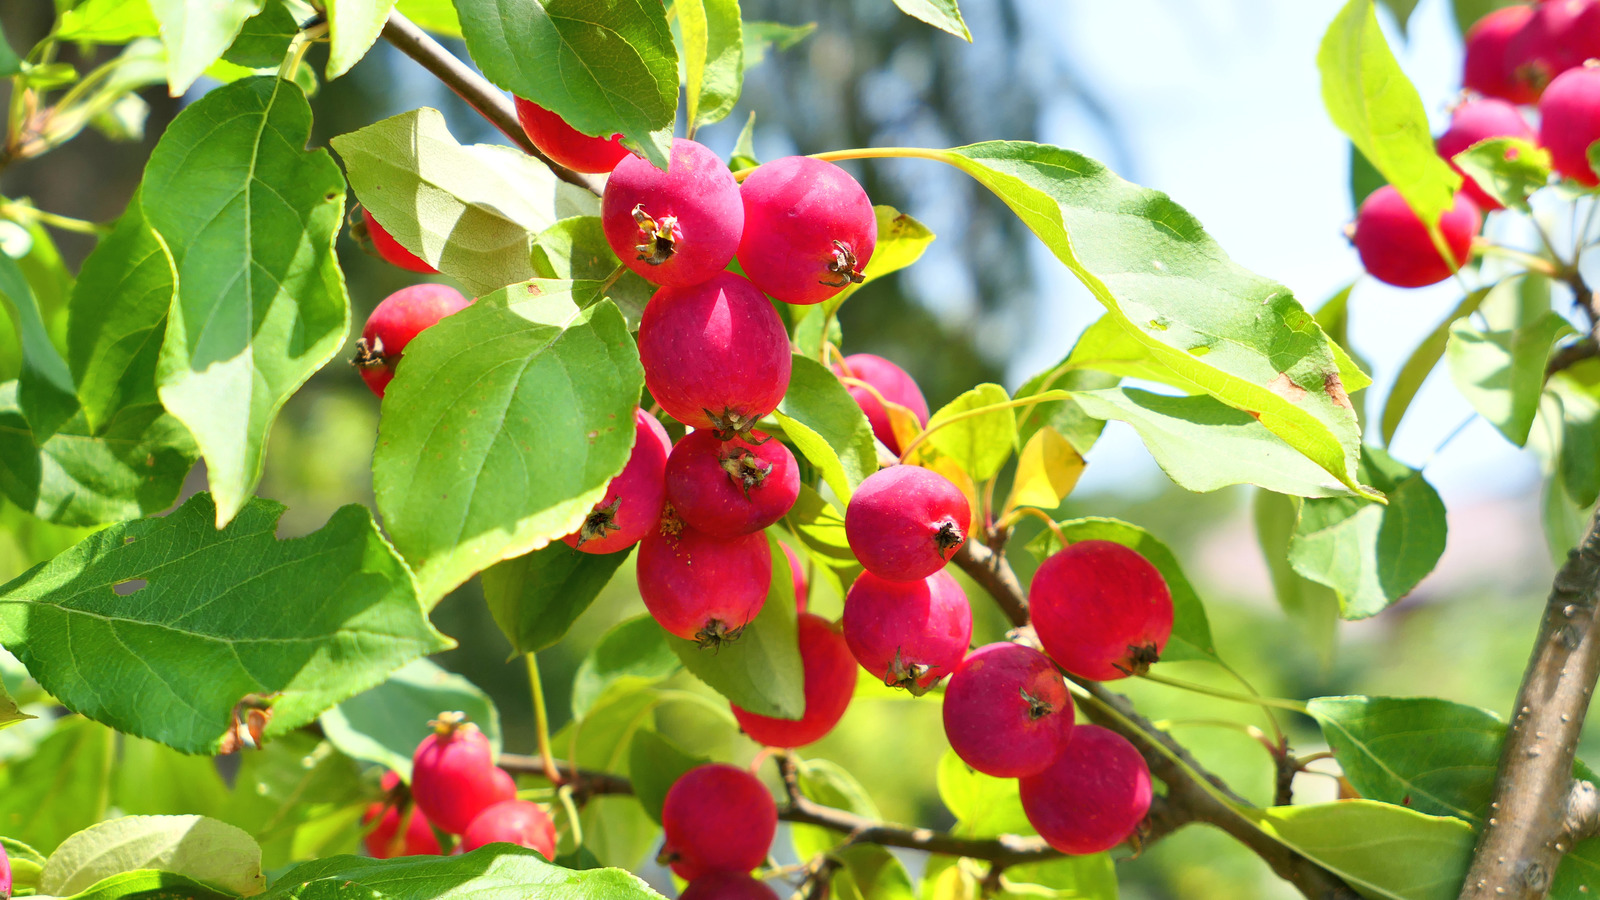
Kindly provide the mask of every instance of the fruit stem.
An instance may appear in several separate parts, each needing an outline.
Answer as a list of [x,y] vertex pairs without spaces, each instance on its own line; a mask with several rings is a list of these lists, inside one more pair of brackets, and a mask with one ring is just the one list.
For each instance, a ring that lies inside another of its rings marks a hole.
[[1012,526],[1025,515],[1031,515],[1043,521],[1057,541],[1061,549],[1065,549],[1070,543],[1066,538],[1057,523],[1046,513],[1036,508],[1027,506],[1013,508],[997,525],[1002,531]]
[[110,228],[88,221],[59,215],[40,210],[29,205],[16,203],[6,203],[0,206],[0,216],[20,223],[30,219],[36,222],[72,232],[101,236],[109,233]]
[[583,832],[579,813],[573,795],[573,786],[567,783],[559,788],[557,795],[568,819],[574,846],[575,848],[583,846]]
[[1483,255],[1503,257],[1520,263],[1530,271],[1539,273],[1554,279],[1562,277],[1558,265],[1545,257],[1497,244],[1480,237],[1473,240],[1474,249]]
[[539,755],[544,775],[552,784],[562,785],[563,781],[555,763],[552,751],[546,707],[536,655],[530,652],[525,655],[533,704]]
[[1192,682],[1187,682],[1145,672],[1136,676],[1143,679],[1168,686],[1222,699],[1269,708],[1283,709],[1309,715],[1306,705],[1298,701],[1287,699],[1243,694]]
[[323,20],[297,33],[293,39],[291,51],[280,66],[277,76],[284,80],[293,82],[300,66],[311,45],[329,31],[329,24]]
[[906,446],[899,458],[900,463],[905,464],[911,456],[914,450],[919,446],[933,433],[941,428],[951,424],[1000,410],[1035,405],[1049,398],[1038,395],[1015,399],[966,410],[930,424],[926,429]]

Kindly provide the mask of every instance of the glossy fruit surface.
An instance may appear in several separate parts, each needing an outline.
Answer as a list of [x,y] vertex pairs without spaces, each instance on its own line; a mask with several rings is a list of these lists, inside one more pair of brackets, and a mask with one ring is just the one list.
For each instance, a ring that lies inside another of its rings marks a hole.
[[1486,96],[1498,98],[1517,104],[1528,104],[1537,101],[1542,84],[1535,84],[1540,72],[1535,68],[1519,72],[1508,54],[1509,46],[1533,17],[1534,9],[1528,5],[1513,5],[1492,11],[1478,20],[1467,32],[1464,39],[1463,86]]
[[364,326],[354,363],[366,384],[379,397],[383,397],[407,345],[421,332],[445,317],[467,307],[471,303],[459,291],[444,284],[421,284],[404,288],[388,296],[375,308]]
[[845,521],[848,545],[864,568],[882,578],[906,581],[919,580],[942,569],[965,540],[970,524],[970,505],[961,490],[943,476],[928,469],[909,465],[897,465],[878,471],[862,481],[847,505]]
[[762,716],[732,705],[732,711],[742,730],[753,740],[768,747],[795,748],[814,743],[832,730],[848,709],[856,683],[856,662],[846,641],[832,623],[817,615],[801,613],[797,622],[798,646],[804,673],[805,710],[802,719],[792,720]]
[[641,157],[629,155],[616,165],[608,180],[601,201],[602,226],[609,245],[625,265],[645,279],[659,285],[685,287],[700,284],[723,270],[734,257],[743,228],[744,212],[738,185],[725,164],[712,151],[693,141],[677,138],[673,143],[668,171],[663,172]]
[[622,136],[618,134],[605,138],[586,135],[569,125],[557,114],[520,97],[515,97],[515,105],[518,121],[533,144],[554,162],[574,171],[595,174],[610,173],[629,152],[622,145]]
[[557,834],[553,821],[536,803],[511,798],[490,806],[476,816],[462,835],[461,852],[469,852],[491,843],[504,842],[535,850],[548,860],[554,860],[556,853]]
[[[364,845],[371,856],[377,859],[416,855],[438,855],[441,851],[438,841],[425,815],[409,801],[400,806],[384,801],[369,805],[362,817],[362,825],[370,825],[375,819],[378,823],[364,835]],[[392,796],[400,781],[399,774],[389,771],[382,776],[382,788]],[[400,837],[401,824],[405,822],[404,837]]]
[[645,410],[636,408],[634,417],[636,434],[634,445],[624,469],[608,485],[605,497],[597,503],[579,531],[562,538],[567,544],[585,552],[599,554],[616,552],[632,546],[659,522],[665,495],[664,473],[667,459],[672,449],[671,440],[662,424]]
[[1479,142],[1493,138],[1509,137],[1532,141],[1536,138],[1534,132],[1514,105],[1498,99],[1482,99],[1464,102],[1453,111],[1450,127],[1436,140],[1436,150],[1458,174],[1463,174],[1462,190],[1483,212],[1504,208],[1501,204],[1487,193],[1473,180],[1465,175],[1452,158]]
[[737,255],[743,272],[763,291],[780,300],[796,304],[815,304],[862,280],[862,273],[875,249],[878,223],[870,200],[855,179],[835,164],[805,156],[792,156],[763,164],[748,176],[739,190],[746,216]]
[[843,634],[854,657],[866,670],[890,686],[907,688],[914,694],[922,694],[956,669],[971,643],[971,611],[964,593],[953,577],[942,571],[917,581],[892,581],[864,571],[848,590],[842,618]]
[[514,798],[516,786],[508,774],[493,765],[491,746],[481,731],[458,714],[442,713],[436,721],[435,730],[420,743],[413,757],[412,794],[417,806],[433,825],[451,834],[461,834],[480,812],[495,803]]
[[800,488],[799,468],[791,451],[782,443],[758,431],[748,432],[747,439],[735,437],[723,441],[712,430],[696,430],[678,441],[667,461],[665,472],[666,496],[678,516],[688,525],[714,537],[731,538],[760,531],[784,517],[794,505]]
[[797,612],[801,614],[807,612],[809,584],[804,563],[795,550],[785,543],[780,543],[790,568]]
[[1092,540],[1075,543],[1047,558],[1037,570],[1028,595],[1032,622],[1046,653],[1067,671],[1082,678],[1106,681],[1145,671],[1161,655],[1173,628],[1172,596],[1159,570],[1135,550],[1110,541]]
[[1019,779],[1021,802],[1027,818],[1045,841],[1061,852],[1073,855],[1095,854],[1118,845],[1134,832],[1150,807],[1152,793],[1149,769],[1136,748],[1120,735],[1094,724],[1076,725],[1060,757],[1041,773]]
[[1539,104],[1540,120],[1539,144],[1549,151],[1553,168],[1562,175],[1586,186],[1593,187],[1600,183],[1600,178],[1591,167],[1588,158],[1588,149],[1600,136],[1600,68],[1585,66],[1567,71],[1550,84]]
[[889,412],[883,401],[906,407],[916,418],[919,425],[925,426],[929,417],[929,410],[922,392],[910,375],[891,361],[872,354],[860,353],[848,356],[832,367],[836,375],[865,382],[872,388],[846,382],[846,388],[865,414],[877,439],[897,456],[903,449],[894,432]]
[[755,421],[775,410],[788,388],[792,363],[791,345],[782,321],[770,302],[746,279],[730,273],[718,273],[704,283],[685,288],[663,287],[652,296],[641,318],[638,346],[648,391],[669,415],[690,427],[713,429],[727,436],[747,431]]
[[[1355,223],[1353,241],[1366,271],[1381,282],[1401,287],[1420,287],[1446,280],[1453,274],[1452,268],[1438,252],[1426,228],[1393,186],[1385,185],[1368,196],[1361,206]],[[1441,218],[1440,231],[1458,264],[1464,264],[1470,256],[1472,239],[1482,222],[1478,209],[1464,193],[1457,193],[1453,206]]]
[[662,526],[646,534],[638,549],[637,568],[640,595],[648,611],[669,633],[711,647],[737,639],[745,626],[759,614],[771,585],[771,556],[765,535],[758,533],[727,539],[714,538],[688,526],[670,514],[662,518]]
[[1506,59],[1513,81],[1523,89],[1523,95],[1532,94],[1531,102],[1560,75],[1581,65],[1600,50],[1600,5],[1594,0],[1543,0],[1534,6],[1531,17],[1511,37],[1506,46]]
[[708,872],[690,882],[679,896],[679,900],[779,900],[779,895],[764,883],[742,873],[728,872]]
[[945,689],[942,711],[945,732],[953,750],[973,769],[997,777],[1018,777],[1039,773],[1052,763],[1064,748],[1073,727],[1074,711],[1064,680],[1047,657],[1033,649],[1004,641],[979,648],[967,655],[952,673]]
[[361,213],[367,236],[378,256],[393,265],[409,271],[427,274],[439,274],[437,269],[404,247],[373,217],[369,211],[363,208]]
[[686,772],[667,791],[662,810],[662,823],[665,836],[661,860],[672,864],[675,871],[692,881],[708,872],[721,871],[747,873],[764,862],[777,829],[777,809],[773,796],[761,782],[746,769],[724,764],[706,764]]

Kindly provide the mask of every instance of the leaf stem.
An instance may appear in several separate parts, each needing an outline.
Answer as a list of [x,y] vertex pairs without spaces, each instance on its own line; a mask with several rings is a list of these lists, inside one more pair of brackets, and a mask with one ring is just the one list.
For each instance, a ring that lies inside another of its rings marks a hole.
[[1529,271],[1536,272],[1552,279],[1561,278],[1561,270],[1558,264],[1542,256],[1491,242],[1485,239],[1478,238],[1473,241],[1474,249],[1483,255],[1501,257],[1520,263]]
[[545,777],[553,784],[562,785],[564,781],[556,765],[552,751],[547,712],[536,655],[530,652],[525,655],[526,664],[528,672],[534,712],[538,750]]
[[103,235],[109,232],[110,227],[83,220],[50,213],[25,204],[13,203],[0,204],[0,216],[22,224],[30,221],[73,232],[94,235]]
[[906,446],[900,456],[900,463],[906,463],[915,449],[921,445],[931,434],[948,425],[1000,410],[1025,406],[1032,406],[1050,398],[1042,394],[1037,394],[1026,398],[1015,399],[962,411],[940,421],[931,423],[925,430]]
[[571,784],[560,786],[557,792],[558,797],[568,819],[575,848],[583,845],[583,831],[579,813],[573,795],[574,791]]
[[1061,549],[1068,547],[1070,543],[1065,537],[1058,524],[1045,512],[1036,508],[1027,506],[1020,506],[1013,509],[997,524],[1002,530],[1011,526],[1023,516],[1028,515],[1034,516],[1044,522],[1058,543]]
[[1196,683],[1178,680],[1146,672],[1138,676],[1145,680],[1204,695],[1262,707],[1283,709],[1309,715],[1305,703],[1288,699],[1259,696],[1252,696]]
[[603,296],[618,282],[627,270],[626,266],[619,264],[607,278],[602,283],[599,289],[599,294]]

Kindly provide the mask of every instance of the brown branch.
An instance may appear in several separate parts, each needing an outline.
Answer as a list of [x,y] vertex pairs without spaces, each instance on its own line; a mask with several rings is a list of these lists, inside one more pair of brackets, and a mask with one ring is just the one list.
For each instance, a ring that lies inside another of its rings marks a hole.
[[1504,900],[1544,897],[1549,888],[1554,872],[1574,840],[1594,834],[1600,822],[1594,787],[1572,777],[1576,746],[1600,671],[1600,620],[1595,611],[1600,590],[1600,517],[1597,513],[1578,548],[1572,550],[1554,580],[1536,642],[1517,695],[1515,711],[1502,751],[1490,814],[1459,897]]
[[420,64],[476,110],[523,151],[540,159],[561,179],[599,195],[602,189],[598,180],[570,170],[552,161],[533,144],[520,126],[513,103],[504,93],[473,70],[398,11],[390,12],[381,34],[388,42]]
[[[629,779],[614,774],[579,768],[566,761],[552,760],[557,774],[564,782],[572,784],[575,802],[581,803],[594,796],[609,794],[633,794],[633,789]],[[499,766],[512,774],[529,774],[545,776],[545,764],[539,756],[503,753],[499,757]]]
[[1580,362],[1600,355],[1600,299],[1588,286],[1574,264],[1563,280],[1573,292],[1575,305],[1582,311],[1590,326],[1588,335],[1579,340],[1561,347],[1550,357],[1546,369],[1546,379]]
[[1029,616],[1026,596],[1014,572],[1002,554],[975,540],[967,540],[952,559],[964,572],[981,586],[991,595],[1014,626],[1021,627],[1027,623]]

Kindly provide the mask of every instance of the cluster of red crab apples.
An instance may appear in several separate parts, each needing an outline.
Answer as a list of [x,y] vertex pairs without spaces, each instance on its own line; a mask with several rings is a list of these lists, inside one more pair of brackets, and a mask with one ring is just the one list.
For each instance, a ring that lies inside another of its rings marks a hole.
[[[788,514],[800,493],[800,464],[782,440],[753,427],[777,408],[790,383],[792,346],[774,303],[816,304],[861,281],[876,244],[875,212],[864,190],[846,171],[819,159],[792,156],[759,166],[740,184],[714,152],[690,140],[675,140],[666,172],[623,149],[619,140],[584,136],[552,114],[519,99],[523,127],[546,156],[575,170],[610,174],[600,203],[606,238],[626,266],[659,287],[643,313],[637,340],[648,392],[663,412],[692,430],[674,444],[657,416],[638,408],[631,457],[567,543],[581,553],[623,553],[638,544],[637,580],[646,609],[667,632],[711,649],[738,639],[767,602],[773,559],[764,531]],[[1140,752],[1112,730],[1077,724],[1063,671],[1083,680],[1110,680],[1141,672],[1157,659],[1173,628],[1173,601],[1160,571],[1134,550],[1106,541],[1077,542],[1043,561],[1031,585],[1032,643],[1002,642],[971,650],[972,616],[963,588],[945,569],[970,534],[971,508],[965,494],[943,475],[917,465],[895,464],[865,478],[846,504],[845,537],[863,571],[850,586],[838,624],[806,611],[807,581],[799,556],[784,543],[795,591],[805,707],[801,719],[780,719],[732,707],[745,734],[774,749],[807,746],[831,732],[850,706],[860,666],[887,685],[922,695],[944,683],[943,720],[951,747],[973,770],[1017,780],[1028,819],[1053,847],[1072,855],[1099,852],[1126,840],[1144,817],[1151,799],[1150,775]],[[764,862],[776,825],[776,807],[767,789],[746,770],[711,764],[685,774],[666,797],[664,860],[691,883],[689,897],[770,896],[748,873]],[[505,837],[551,855],[549,819],[534,817],[487,760],[481,735],[444,718],[419,751],[413,791],[419,814],[469,845],[491,826],[440,803],[425,756],[459,743],[471,759],[471,812],[506,820]],[[887,359],[858,353],[833,367],[890,457],[929,419],[926,401],[911,376]],[[361,373],[380,396],[411,337],[469,302],[444,285],[419,285],[393,295],[376,309],[363,333]],[[377,252],[399,265],[422,266],[369,217],[366,226]],[[369,840],[394,843],[400,823],[386,819]]]
[[[1586,189],[1600,184],[1587,151],[1600,134],[1600,0],[1542,0],[1536,3],[1506,6],[1490,12],[1473,25],[1465,37],[1464,98],[1453,110],[1449,127],[1435,142],[1437,151],[1464,180],[1452,206],[1442,215],[1438,228],[1453,261],[1445,258],[1421,221],[1394,187],[1386,184],[1362,201],[1351,236],[1366,271],[1382,282],[1402,287],[1420,287],[1446,280],[1469,259],[1485,213],[1502,209],[1504,205],[1458,167],[1454,157],[1479,143],[1498,138],[1512,138],[1534,143],[1548,151],[1554,172]],[[1519,107],[1537,106],[1537,132]]]

